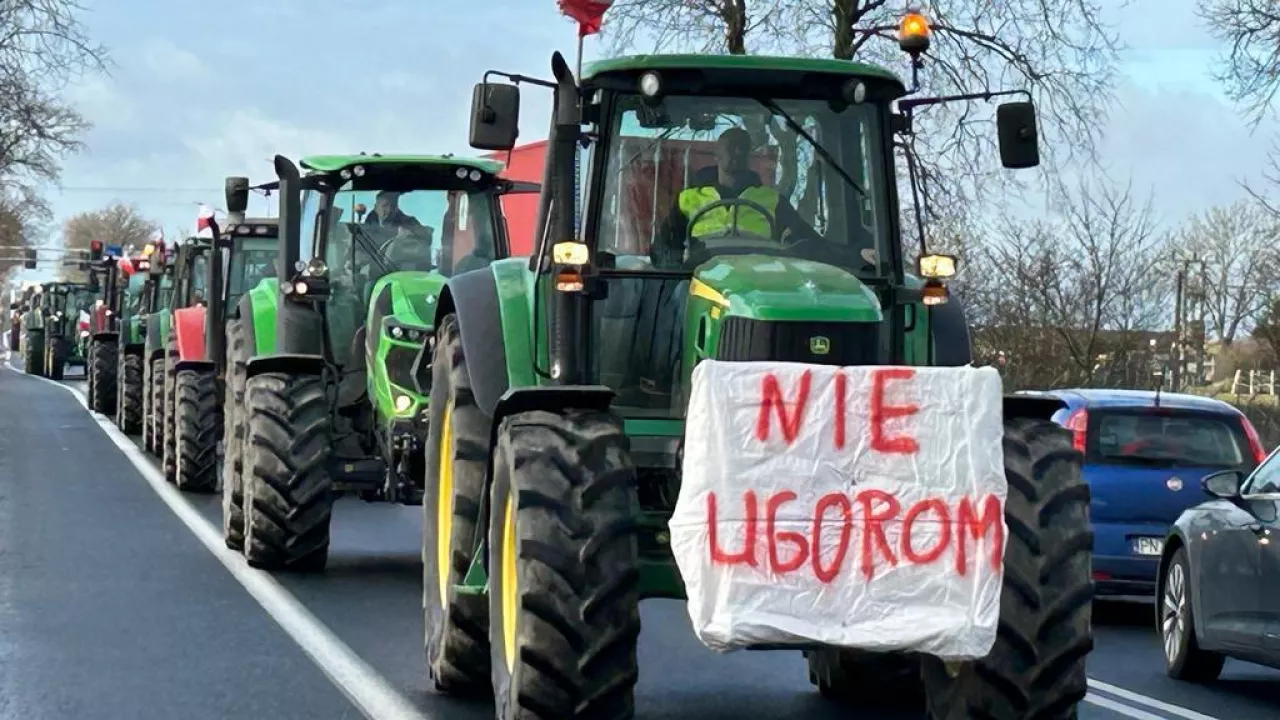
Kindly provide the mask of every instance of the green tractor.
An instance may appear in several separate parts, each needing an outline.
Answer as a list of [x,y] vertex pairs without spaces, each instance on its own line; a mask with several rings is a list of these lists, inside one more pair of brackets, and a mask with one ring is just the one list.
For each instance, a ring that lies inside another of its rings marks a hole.
[[144,356],[148,316],[163,275],[154,270],[159,252],[164,252],[155,243],[148,243],[140,254],[124,267],[127,271],[117,287],[119,314],[119,333],[117,337],[115,419],[117,425],[126,435],[139,435],[143,433],[145,389]]
[[141,404],[137,389],[140,379],[137,373],[136,350],[142,343],[142,327],[141,316],[151,261],[148,253],[137,253],[126,256],[120,248],[112,248],[107,253],[96,240],[91,250],[90,263],[91,271],[102,278],[102,297],[96,301],[90,313],[86,369],[89,407],[93,411],[113,418],[122,431],[131,434],[139,433]]
[[51,306],[52,294],[46,291],[50,284],[46,283],[34,287],[25,304],[25,310],[22,314],[21,351],[23,372],[37,376],[46,376],[45,358],[46,332],[46,320],[52,313]]
[[[229,223],[221,228],[211,220],[211,230],[216,242],[189,245],[178,254],[164,380],[165,393],[162,408],[156,414],[164,417],[163,466],[180,490],[211,493],[217,490],[222,468],[220,453],[224,432],[225,373],[227,365],[228,316],[233,328],[241,323],[235,308],[248,289],[275,275],[274,265],[278,249],[278,221],[273,218],[245,218],[250,183],[246,177],[227,178],[226,189]],[[275,182],[252,189],[270,192]]]
[[67,366],[84,367],[85,361],[82,353],[81,332],[81,316],[90,311],[97,296],[96,287],[91,283],[54,282],[44,286],[48,304],[44,326],[44,355],[42,367],[50,379],[62,381]]
[[[838,60],[752,56],[650,55],[609,59],[589,67],[578,80],[558,52],[552,63],[554,108],[535,254],[450,278],[433,307],[435,334],[424,503],[424,606],[428,668],[438,690],[453,693],[492,689],[499,718],[631,717],[637,673],[638,601],[648,598],[686,599],[688,587],[674,560],[670,520],[680,493],[685,452],[706,435],[684,425],[697,363],[798,363],[809,367],[968,366],[972,356],[963,308],[947,293],[956,258],[921,251],[914,275],[906,273],[893,147],[910,131],[913,107],[1008,93],[920,99],[886,68]],[[988,656],[956,663],[923,653],[786,643],[806,656],[811,680],[828,698],[861,687],[865,698],[900,693],[925,704],[934,720],[1072,718],[1086,691],[1085,658],[1092,646],[1089,497],[1070,438],[1049,420],[1058,403],[1009,396],[1003,404],[1007,539],[997,635]],[[471,145],[489,151],[509,150],[518,135],[519,75],[506,85],[487,80],[473,94]],[[1002,162],[1013,169],[1040,163],[1033,104],[1014,101],[997,110]],[[901,39],[918,68],[928,36],[914,31]]]
[[226,544],[243,551],[251,566],[282,570],[320,570],[327,561],[332,502],[347,492],[369,501],[420,504],[430,345],[436,297],[448,278],[507,256],[508,246],[500,199],[507,193],[536,191],[537,186],[500,179],[500,163],[452,156],[362,155],[308,157],[301,162],[305,177],[289,159],[277,155],[281,233],[275,280],[261,282],[240,299],[237,322],[228,329],[229,368],[223,490]]
[[163,421],[164,371],[166,342],[169,335],[174,285],[172,258],[173,248],[160,242],[153,256],[150,270],[153,280],[148,286],[148,295],[144,298],[145,314],[142,355],[143,365],[143,386],[142,433],[144,449],[158,457],[162,455],[164,426]]

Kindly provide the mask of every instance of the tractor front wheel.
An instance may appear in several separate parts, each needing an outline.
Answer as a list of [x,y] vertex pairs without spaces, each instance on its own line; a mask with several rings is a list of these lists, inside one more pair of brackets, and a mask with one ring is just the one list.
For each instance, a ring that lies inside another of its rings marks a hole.
[[25,330],[22,346],[23,352],[23,371],[31,375],[40,376],[44,375],[44,330]]
[[224,418],[223,481],[222,487],[223,525],[224,541],[227,547],[236,551],[244,551],[244,523],[243,466],[244,453],[246,364],[249,354],[246,335],[239,318],[229,320],[227,327],[227,380],[223,405]]
[[562,413],[528,411],[504,418],[498,431],[489,529],[491,670],[497,717],[501,720],[556,720],[573,717],[630,718],[634,713],[634,687],[638,677],[636,645],[640,629],[636,519],[639,512],[635,475],[621,421],[612,414],[569,410]]
[[150,362],[149,382],[147,391],[150,399],[148,416],[146,420],[152,428],[151,444],[148,448],[149,452],[158,457],[162,455],[163,449],[165,407],[164,396],[165,358],[161,356],[154,359]]
[[202,493],[213,493],[217,488],[216,451],[222,428],[222,420],[219,413],[216,377],[212,370],[183,369],[176,372],[176,408],[175,415],[176,439],[175,480],[179,490]]
[[117,346],[115,342],[104,340],[92,342],[90,350],[89,366],[90,384],[92,390],[90,407],[92,411],[111,417],[115,411],[117,397],[116,376]]
[[246,385],[247,429],[245,441],[244,490],[244,553],[251,566],[268,570],[321,571],[327,562],[333,496],[329,464],[331,445],[329,402],[324,381],[320,376],[266,373],[250,378]]
[[127,352],[119,359],[117,424],[126,435],[138,435],[142,428],[142,403],[145,390],[143,379],[142,357],[135,352]]
[[447,315],[437,329],[429,407],[430,411],[423,504],[423,604],[425,620],[425,647],[429,673],[437,690],[457,694],[487,690],[490,682],[488,610],[484,595],[457,593],[458,586],[463,584],[475,554],[475,534],[487,473],[490,421],[476,404],[465,362],[456,314]]
[[1093,596],[1091,568],[1090,490],[1081,475],[1081,458],[1066,432],[1051,422],[1021,418],[1006,419],[1003,446],[1008,493],[1004,517],[1009,529],[1004,557],[1003,585],[997,639],[988,656],[951,669],[935,657],[923,659],[923,677],[931,720],[966,720],[977,717],[995,720],[1073,720],[1087,692],[1085,661],[1092,648],[1091,611]]
[[163,393],[161,398],[163,433],[160,451],[162,470],[166,481],[172,483],[176,480],[177,429],[176,424],[176,370],[175,366],[179,359],[177,352],[171,344],[163,363]]

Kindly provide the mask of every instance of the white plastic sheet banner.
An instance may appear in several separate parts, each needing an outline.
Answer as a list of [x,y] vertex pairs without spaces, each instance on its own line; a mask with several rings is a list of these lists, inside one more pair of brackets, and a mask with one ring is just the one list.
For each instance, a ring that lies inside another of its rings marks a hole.
[[682,485],[670,526],[673,551],[687,588],[689,614],[702,643],[719,651],[764,645],[830,645],[882,651],[911,650],[956,660],[986,656],[996,638],[1006,530],[1003,512],[1008,487],[1003,472],[1001,382],[994,368],[834,367],[772,362],[737,363],[706,360],[695,367],[686,431]]

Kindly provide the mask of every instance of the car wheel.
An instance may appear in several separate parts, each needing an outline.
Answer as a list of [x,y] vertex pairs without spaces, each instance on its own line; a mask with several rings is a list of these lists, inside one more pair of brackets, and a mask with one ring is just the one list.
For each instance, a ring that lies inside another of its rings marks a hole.
[[1221,654],[1201,649],[1195,634],[1193,597],[1190,591],[1190,571],[1186,551],[1180,547],[1175,553],[1165,572],[1158,612],[1159,626],[1165,655],[1167,675],[1176,679],[1193,682],[1209,682],[1217,679],[1222,670],[1225,659]]

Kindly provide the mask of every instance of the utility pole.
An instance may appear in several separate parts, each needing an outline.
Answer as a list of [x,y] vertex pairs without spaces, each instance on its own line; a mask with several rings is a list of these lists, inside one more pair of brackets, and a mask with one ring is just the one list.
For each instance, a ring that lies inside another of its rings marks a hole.
[[1175,283],[1175,308],[1173,352],[1171,376],[1171,391],[1180,392],[1183,366],[1183,334],[1184,290],[1185,278],[1189,261],[1185,260],[1178,266]]

